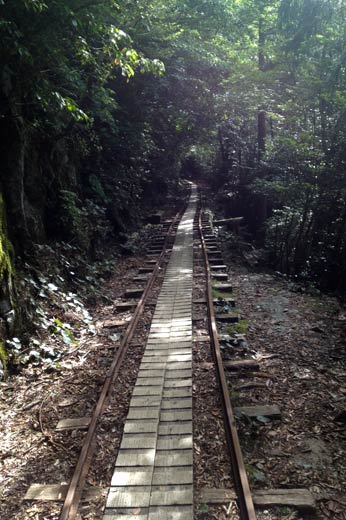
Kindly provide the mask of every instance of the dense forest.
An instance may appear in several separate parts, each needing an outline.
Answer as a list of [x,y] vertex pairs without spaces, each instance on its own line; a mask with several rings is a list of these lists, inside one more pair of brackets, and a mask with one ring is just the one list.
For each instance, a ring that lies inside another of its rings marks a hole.
[[210,185],[225,216],[244,216],[243,232],[264,251],[264,258],[273,269],[322,289],[345,293],[346,217],[346,72],[346,3],[342,0],[127,0],[0,0],[0,24],[1,176],[0,293],[1,335],[6,339],[18,317],[16,265],[31,261],[41,245],[67,242],[86,256],[96,257],[98,248],[112,236],[125,242],[127,229],[136,226],[141,211],[161,202],[181,177],[199,178]]

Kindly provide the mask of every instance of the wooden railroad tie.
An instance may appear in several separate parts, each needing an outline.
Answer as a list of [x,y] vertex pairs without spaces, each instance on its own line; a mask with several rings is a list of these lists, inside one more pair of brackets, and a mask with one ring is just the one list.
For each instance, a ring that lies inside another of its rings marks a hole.
[[213,273],[212,271],[211,276],[212,274],[212,279],[217,280],[228,281],[228,274],[226,273]]
[[258,370],[259,368],[259,364],[256,360],[252,359],[235,359],[237,360],[229,361],[224,361],[223,366],[224,364],[224,367],[232,371],[244,370]]
[[212,272],[215,271],[222,271],[227,270],[227,266],[223,264],[215,264],[211,266],[211,270]]
[[76,418],[68,418],[59,420],[55,429],[57,431],[73,430],[80,429],[84,429],[88,428],[89,425],[91,420],[91,417],[80,417]]
[[117,304],[116,305],[115,309],[117,310],[115,311],[124,312],[133,309],[135,306],[136,308],[137,302],[135,301],[128,301],[126,302],[121,302]]
[[120,328],[125,326],[128,325],[129,322],[124,320],[110,319],[112,320],[107,320],[103,322],[102,326],[104,327],[102,328]]
[[211,268],[213,268],[213,266],[220,264],[222,261],[221,255],[219,258],[219,256],[214,258],[210,255],[208,257]]
[[213,289],[214,289],[220,292],[232,292],[233,288],[231,284],[215,284],[214,286],[213,284]]
[[210,342],[210,336],[204,335],[200,335],[202,336],[195,335],[193,338],[193,342],[195,343],[206,342]]
[[141,296],[143,292],[143,288],[132,288],[134,289],[130,289],[126,290],[125,295],[125,297],[130,298],[134,298],[139,297]]
[[[221,305],[225,304],[235,307],[235,300],[231,298],[221,298],[223,299],[214,298],[213,301],[214,305]],[[207,300],[204,298],[199,299],[193,300],[193,304],[207,304]]]
[[162,254],[160,253],[164,250],[156,248],[151,248],[149,249],[148,250],[148,255],[157,255]]
[[[265,490],[259,490],[253,491],[252,495],[255,506],[262,507],[272,507],[276,506],[287,507],[293,507],[311,513],[316,513],[316,503],[314,498],[310,491],[306,489],[269,489]],[[205,488],[199,492],[199,503],[210,504],[228,504],[236,499],[237,497],[234,491],[229,489]]]
[[[32,500],[55,501],[64,501],[66,497],[68,489],[68,484],[32,484],[27,491],[23,499],[24,500]],[[82,496],[82,502],[87,502],[92,501],[101,497],[103,492],[101,488],[94,487],[96,488],[90,488],[85,491]]]
[[268,417],[266,418],[281,420],[281,411],[277,405],[258,405],[254,406],[235,407],[234,412],[236,417],[240,417],[244,415],[250,418],[263,417]]
[[234,224],[242,222],[244,219],[244,217],[232,217],[234,218],[229,218],[217,220],[216,219],[213,223],[214,225],[219,226],[227,224]]
[[218,321],[229,323],[237,323],[239,320],[239,316],[234,314],[229,314],[226,313],[222,314],[215,314],[215,319]]

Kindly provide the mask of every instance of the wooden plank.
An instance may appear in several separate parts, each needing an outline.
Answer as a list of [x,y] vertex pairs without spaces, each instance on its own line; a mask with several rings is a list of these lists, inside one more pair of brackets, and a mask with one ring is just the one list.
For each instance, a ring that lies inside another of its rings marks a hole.
[[[316,510],[316,504],[313,496],[309,490],[305,489],[270,489],[266,490],[257,490],[252,493],[254,504],[257,506],[263,506],[267,507],[274,506],[282,506],[293,507],[300,509],[310,510],[312,512]],[[237,498],[236,493],[230,489],[205,488],[200,491],[198,498],[199,503],[214,504],[227,504]]]
[[82,399],[85,399],[87,396],[87,394],[73,394],[64,398],[56,404],[59,408],[63,408],[71,406],[77,403]]
[[136,308],[137,302],[135,301],[129,301],[127,302],[123,302],[116,304],[116,311],[118,311],[122,312],[133,309],[135,306]]
[[[227,297],[225,298],[214,298],[213,301],[214,305],[222,305],[226,304],[231,306],[234,307],[235,305],[235,300],[231,298]],[[200,298],[200,299],[193,300],[193,304],[206,304],[207,302],[208,301],[204,298]]]
[[194,336],[193,338],[193,342],[197,343],[204,342],[210,342],[210,336]]
[[[32,484],[27,491],[23,499],[24,500],[32,500],[55,501],[63,501],[66,496],[68,488],[68,484]],[[85,502],[91,501],[95,499],[99,499],[102,495],[102,488],[91,488],[85,491],[82,497],[82,501]]]
[[56,431],[69,430],[80,429],[84,429],[88,427],[90,423],[91,419],[90,417],[81,417],[77,418],[68,418],[59,420],[55,429]]
[[223,264],[213,264],[215,265],[211,266],[211,270],[212,272],[215,271],[226,270],[227,268],[227,266]]
[[226,504],[236,499],[237,497],[235,491],[228,489],[209,488],[205,488],[200,491],[198,498],[198,502],[208,504]]
[[23,499],[24,500],[33,500],[56,501],[62,501],[65,499],[68,487],[68,485],[55,484],[51,485],[39,484],[32,484],[27,491]]
[[112,319],[114,320],[107,320],[103,322],[103,327],[106,328],[117,328],[125,326],[128,324],[128,321],[122,320],[118,320]]
[[143,288],[132,288],[134,289],[130,289],[126,290],[125,295],[125,297],[132,298],[140,297],[141,296],[143,292]]
[[133,282],[143,282],[148,280],[148,275],[139,275],[132,278]]
[[253,359],[235,359],[237,360],[229,361],[224,361],[224,367],[230,370],[241,370],[245,369],[252,370],[258,370],[259,366],[258,362]]
[[232,286],[231,284],[216,284],[212,286],[214,289],[220,292],[232,292],[233,287]]
[[239,417],[244,414],[249,417],[256,417],[261,416],[267,417],[273,419],[281,419],[281,411],[277,405],[259,405],[255,406],[235,407],[234,411],[235,415]]
[[228,274],[226,273],[212,273],[212,279],[217,280],[227,281],[228,279]]
[[239,316],[234,314],[229,314],[225,313],[223,314],[217,314],[215,315],[215,319],[218,321],[229,323],[237,323],[239,320]]
[[254,494],[254,505],[267,507],[274,506],[281,506],[292,507],[312,512],[316,512],[316,503],[314,498],[310,491],[306,489],[270,489],[266,490],[257,490]]
[[222,225],[229,223],[238,223],[243,221],[244,217],[235,217],[231,218],[228,218],[219,220],[215,220],[214,219],[213,224],[217,226]]

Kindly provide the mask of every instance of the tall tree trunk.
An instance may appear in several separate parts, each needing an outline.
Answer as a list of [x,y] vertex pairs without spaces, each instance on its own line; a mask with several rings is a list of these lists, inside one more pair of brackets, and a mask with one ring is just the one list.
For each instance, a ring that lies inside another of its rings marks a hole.
[[[258,162],[259,164],[266,150],[266,112],[264,107],[259,107],[258,112]],[[264,234],[261,228],[267,217],[268,210],[267,209],[267,199],[266,195],[260,194],[257,197],[257,208],[256,215],[257,225],[259,233],[257,233],[260,239],[263,239]],[[265,37],[262,24],[263,24],[261,16],[260,15],[258,29],[258,66],[260,71],[264,72],[265,66],[265,57],[264,53]],[[263,174],[260,167],[260,174],[263,178]]]
[[[260,161],[265,151],[266,127],[266,112],[264,107],[260,107],[258,111],[258,161]],[[261,15],[259,19],[258,32],[258,67],[261,72],[264,72],[265,66],[265,57],[264,53],[265,39],[265,35],[263,29],[263,24]]]

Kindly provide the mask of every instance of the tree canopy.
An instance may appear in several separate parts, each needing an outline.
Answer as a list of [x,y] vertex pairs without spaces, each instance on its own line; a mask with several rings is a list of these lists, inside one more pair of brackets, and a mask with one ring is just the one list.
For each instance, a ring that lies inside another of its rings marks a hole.
[[214,189],[232,193],[225,209],[229,214],[245,216],[248,229],[258,240],[264,241],[268,259],[277,270],[311,280],[326,288],[345,290],[346,217],[344,168],[346,132],[345,59],[346,3],[342,0],[204,0],[124,0],[95,0],[0,0],[0,49],[1,151],[3,162],[0,187],[6,210],[9,235],[18,253],[29,251],[34,243],[65,237],[88,251],[93,241],[97,221],[101,230],[108,219],[118,231],[122,221],[136,222],[139,205],[147,205],[163,196],[169,184],[174,183],[182,172],[191,171],[207,177]]

